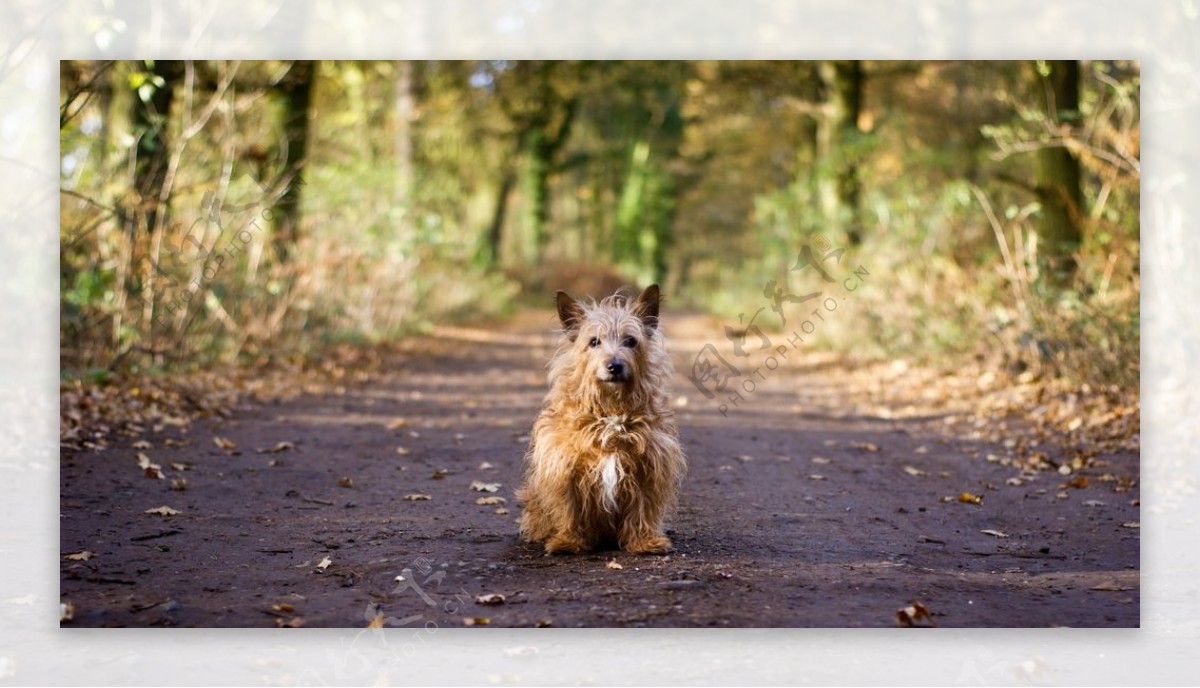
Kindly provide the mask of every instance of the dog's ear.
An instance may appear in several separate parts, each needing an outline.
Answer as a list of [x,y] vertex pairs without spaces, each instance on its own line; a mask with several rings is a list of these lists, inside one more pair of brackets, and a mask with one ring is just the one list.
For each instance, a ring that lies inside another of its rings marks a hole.
[[568,339],[573,342],[576,338],[583,320],[583,309],[578,302],[562,290],[556,292],[556,306],[558,315]]
[[656,284],[652,284],[643,291],[633,305],[633,312],[651,329],[657,329],[659,316],[660,294],[660,287]]

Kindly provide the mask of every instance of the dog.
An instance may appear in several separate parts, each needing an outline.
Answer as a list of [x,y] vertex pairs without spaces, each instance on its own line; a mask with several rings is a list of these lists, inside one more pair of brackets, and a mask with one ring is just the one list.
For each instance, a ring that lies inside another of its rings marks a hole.
[[668,399],[673,369],[659,324],[660,289],[651,284],[635,300],[619,292],[597,302],[581,303],[562,291],[556,293],[557,312],[563,329],[560,347],[550,363],[548,379],[550,390],[533,428],[525,460],[524,484],[516,494],[523,507],[519,530],[526,541],[543,544],[546,554],[579,553],[614,544],[627,552],[664,554],[673,548],[663,529],[664,520],[675,504],[687,464]]

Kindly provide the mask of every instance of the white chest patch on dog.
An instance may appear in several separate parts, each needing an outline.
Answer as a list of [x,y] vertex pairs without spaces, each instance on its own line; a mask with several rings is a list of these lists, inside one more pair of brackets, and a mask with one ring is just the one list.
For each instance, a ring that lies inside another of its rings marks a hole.
[[601,464],[601,479],[602,503],[605,510],[609,512],[615,512],[617,508],[616,496],[618,484],[623,475],[623,470],[620,464],[619,457],[615,454],[609,454],[603,457]]

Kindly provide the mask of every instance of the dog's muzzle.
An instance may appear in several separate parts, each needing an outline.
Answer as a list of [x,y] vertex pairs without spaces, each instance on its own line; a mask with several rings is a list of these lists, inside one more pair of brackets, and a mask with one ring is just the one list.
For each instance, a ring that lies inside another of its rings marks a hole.
[[607,363],[605,367],[606,376],[600,379],[605,382],[626,382],[629,378],[629,367],[620,360],[614,359]]

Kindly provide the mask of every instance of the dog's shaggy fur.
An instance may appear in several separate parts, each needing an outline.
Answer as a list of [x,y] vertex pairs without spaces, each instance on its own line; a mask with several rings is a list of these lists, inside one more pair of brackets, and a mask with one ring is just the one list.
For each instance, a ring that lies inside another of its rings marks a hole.
[[617,293],[597,303],[581,303],[561,291],[555,296],[564,339],[549,368],[550,391],[532,432],[526,459],[525,484],[516,496],[525,504],[519,527],[525,539],[544,544],[546,553],[577,553],[611,542],[632,553],[666,553],[673,545],[663,532],[663,520],[673,505],[687,464],[677,436],[667,388],[674,372],[658,325],[659,287],[652,284],[635,301]]

